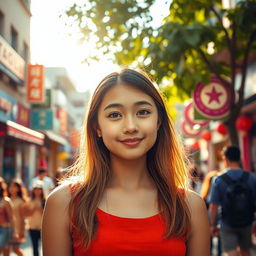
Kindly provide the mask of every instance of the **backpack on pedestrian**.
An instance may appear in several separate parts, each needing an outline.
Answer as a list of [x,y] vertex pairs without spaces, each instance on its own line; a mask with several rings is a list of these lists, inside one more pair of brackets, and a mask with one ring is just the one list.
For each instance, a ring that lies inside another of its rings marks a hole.
[[226,173],[219,177],[226,183],[227,187],[226,192],[224,196],[224,202],[222,208],[222,217],[230,227],[238,228],[247,226],[252,224],[254,216],[254,206],[253,201],[252,192],[248,184],[249,173],[244,171],[242,175],[239,179],[234,180]]

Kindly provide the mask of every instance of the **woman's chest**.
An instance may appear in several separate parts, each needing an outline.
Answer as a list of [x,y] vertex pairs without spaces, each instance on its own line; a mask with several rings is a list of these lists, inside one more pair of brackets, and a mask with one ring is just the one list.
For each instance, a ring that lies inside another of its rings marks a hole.
[[102,255],[109,256],[107,255],[115,256],[120,255],[124,256],[127,255],[140,256],[144,255],[151,256],[155,255],[159,256],[163,255],[184,256],[186,251],[185,243],[183,239],[175,238],[164,239],[165,230],[163,222],[160,219],[160,215],[158,214],[151,217],[138,219],[126,218],[122,218],[102,212],[98,212],[99,224],[97,232],[88,251],[83,250],[76,242],[74,245],[74,249],[75,255],[85,255],[95,256]]

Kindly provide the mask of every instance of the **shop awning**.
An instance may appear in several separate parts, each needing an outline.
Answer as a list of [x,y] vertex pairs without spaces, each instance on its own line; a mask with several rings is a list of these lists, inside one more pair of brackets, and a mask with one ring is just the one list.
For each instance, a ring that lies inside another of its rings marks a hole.
[[44,133],[49,139],[58,143],[62,145],[64,145],[68,144],[68,142],[65,138],[60,135],[55,133],[52,131],[44,131]]
[[41,133],[26,127],[12,121],[9,121],[9,119],[6,123],[7,127],[6,128],[6,134],[13,137],[32,143],[39,145],[43,145],[44,143],[44,138],[45,138],[44,134]]

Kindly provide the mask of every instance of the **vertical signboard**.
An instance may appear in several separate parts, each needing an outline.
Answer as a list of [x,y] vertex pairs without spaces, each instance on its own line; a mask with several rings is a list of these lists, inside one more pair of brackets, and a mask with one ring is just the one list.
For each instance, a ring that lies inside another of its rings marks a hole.
[[20,103],[17,104],[18,107],[17,118],[16,122],[24,126],[29,127],[30,125],[30,109],[29,109],[22,104]]
[[58,111],[57,115],[60,122],[60,133],[65,136],[67,131],[67,114],[66,110],[62,109],[58,109]]
[[31,113],[31,128],[37,130],[52,130],[53,128],[53,111],[51,110],[32,110]]
[[27,101],[31,103],[42,103],[44,100],[44,94],[45,96],[44,87],[44,66],[42,65],[28,65],[28,70],[27,89]]

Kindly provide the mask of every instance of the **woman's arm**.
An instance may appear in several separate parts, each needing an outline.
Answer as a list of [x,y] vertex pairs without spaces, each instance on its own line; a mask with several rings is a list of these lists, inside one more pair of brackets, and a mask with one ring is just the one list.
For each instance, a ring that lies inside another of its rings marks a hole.
[[188,240],[187,245],[187,256],[210,256],[210,230],[208,217],[206,207],[204,202],[200,196],[195,193],[191,191],[188,191],[187,196],[187,201],[190,208],[191,214],[191,233]]
[[43,255],[46,256],[72,256],[72,244],[70,232],[69,228],[70,226],[70,220],[68,211],[69,207],[69,202],[71,197],[70,190],[68,186],[59,186],[55,191],[51,193],[46,202],[46,203],[43,215],[42,228],[42,233]]

